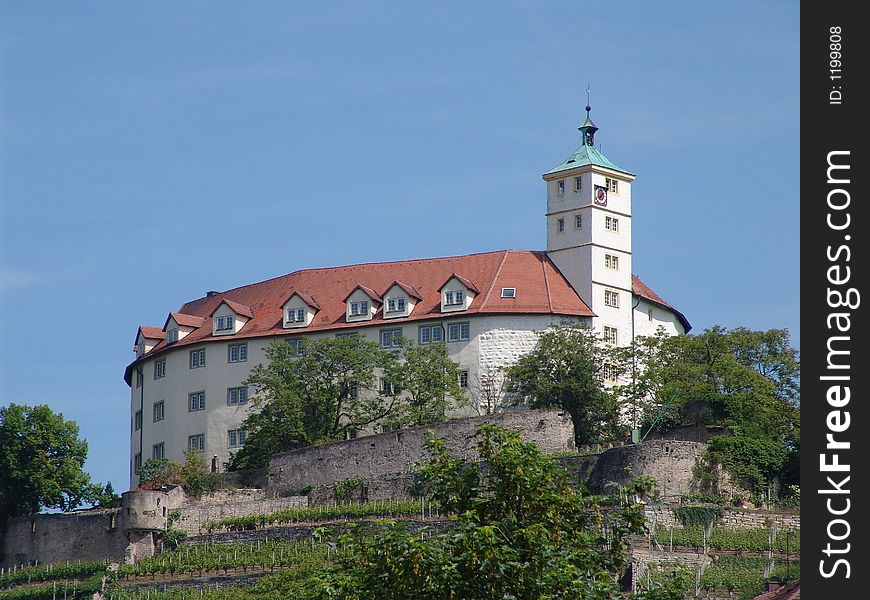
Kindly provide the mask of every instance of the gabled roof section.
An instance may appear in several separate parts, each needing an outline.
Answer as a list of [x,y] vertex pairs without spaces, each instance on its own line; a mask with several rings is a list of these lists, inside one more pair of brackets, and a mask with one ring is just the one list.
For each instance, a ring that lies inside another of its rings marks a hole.
[[464,277],[459,275],[454,272],[446,279],[438,289],[439,292],[445,287],[450,280],[455,278],[459,281],[468,289],[478,294],[480,293],[477,287],[470,281]]
[[361,290],[373,300],[377,302],[382,304],[382,299],[380,295],[376,292],[370,288],[362,284],[358,284],[345,296],[344,301],[346,302],[349,297],[357,290]]
[[281,305],[283,307],[288,302],[295,296],[297,296],[301,299],[310,307],[315,309],[315,311],[319,311],[321,308],[319,304],[315,301],[313,297],[303,292],[299,291],[293,291]]
[[583,144],[571,156],[562,163],[544,174],[545,176],[572,169],[588,166],[596,166],[608,169],[629,175],[633,177],[633,174],[609,160],[602,152],[593,146]]
[[660,306],[672,312],[679,319],[687,334],[691,329],[691,325],[685,316],[678,310],[662,298],[648,286],[636,275],[632,273],[632,291],[635,295]]
[[202,326],[205,321],[205,317],[202,317],[181,312],[170,312],[164,324],[163,329],[165,330],[171,318],[180,326],[198,328]]
[[219,304],[215,308],[209,316],[213,315],[221,305],[225,304],[238,315],[244,316],[250,318],[254,317],[253,309],[240,303],[234,301],[226,298],[223,298]]
[[409,285],[403,283],[399,281],[393,281],[385,290],[381,296],[385,296],[386,294],[392,287],[397,286],[403,290],[411,297],[421,300],[422,296],[416,289]]
[[145,339],[152,340],[156,340],[165,339],[165,333],[162,328],[155,326],[140,325],[137,331],[137,338],[141,335]]

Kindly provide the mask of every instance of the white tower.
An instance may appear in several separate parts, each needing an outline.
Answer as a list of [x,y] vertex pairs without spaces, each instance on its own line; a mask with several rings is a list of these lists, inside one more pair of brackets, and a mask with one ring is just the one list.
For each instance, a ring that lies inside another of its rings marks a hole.
[[594,329],[619,345],[629,345],[632,335],[632,306],[631,183],[635,176],[613,163],[594,147],[594,135],[598,129],[589,117],[591,109],[587,101],[585,122],[578,128],[582,135],[581,146],[566,161],[543,175],[547,185],[547,250],[549,256],[585,302],[597,316],[593,320]]

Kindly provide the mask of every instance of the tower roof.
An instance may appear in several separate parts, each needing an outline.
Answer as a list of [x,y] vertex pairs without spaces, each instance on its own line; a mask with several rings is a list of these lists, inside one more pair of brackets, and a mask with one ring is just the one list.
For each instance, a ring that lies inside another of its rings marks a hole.
[[567,159],[562,163],[544,174],[544,176],[568,170],[586,166],[597,166],[634,176],[634,174],[617,165],[610,160],[600,151],[593,146],[583,144]]
[[590,118],[591,107],[589,103],[590,91],[587,87],[587,94],[586,117],[583,123],[578,128],[582,136],[582,145],[567,159],[562,163],[544,174],[545,177],[558,172],[586,166],[598,166],[633,176],[633,174],[612,162],[599,150],[594,147],[594,135],[599,129]]

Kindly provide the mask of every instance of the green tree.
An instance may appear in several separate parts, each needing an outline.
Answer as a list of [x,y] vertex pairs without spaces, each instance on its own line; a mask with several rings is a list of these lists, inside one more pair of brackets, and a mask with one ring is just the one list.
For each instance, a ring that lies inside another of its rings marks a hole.
[[376,368],[390,369],[397,357],[358,335],[326,339],[305,339],[300,350],[284,342],[274,342],[266,348],[267,365],[256,365],[244,383],[256,390],[251,400],[255,410],[244,423],[248,436],[244,447],[231,458],[228,466],[232,469],[260,467],[268,463],[268,457],[274,453],[345,438],[349,430],[362,428],[391,415],[396,398],[382,396],[378,390]]
[[[627,566],[627,535],[643,532],[643,518],[639,506],[626,503],[631,494],[602,497],[586,495],[571,486],[567,473],[543,455],[537,446],[521,441],[519,434],[491,425],[482,425],[478,431],[477,449],[486,466],[450,455],[441,439],[429,439],[428,446],[433,456],[424,471],[432,487],[433,499],[445,511],[454,515],[454,528],[428,537],[409,532],[401,524],[390,524],[376,535],[362,527],[342,540],[348,551],[342,554],[337,568],[321,578],[322,596],[342,599],[405,600],[424,598],[433,600],[550,599],[612,599],[625,597],[616,582]],[[676,599],[683,596],[661,591],[650,593],[643,598]]]
[[93,498],[94,487],[83,467],[87,454],[87,442],[79,438],[79,428],[75,422],[64,420],[63,415],[53,412],[47,405],[31,406],[12,404],[0,409],[0,518],[4,524],[6,516],[25,515],[39,512],[41,507],[70,510]]
[[404,339],[399,354],[399,360],[391,361],[384,370],[384,378],[389,384],[388,393],[396,398],[396,422],[401,425],[419,425],[443,421],[447,410],[462,407],[467,403],[467,396],[459,384],[460,371],[457,363],[450,359],[445,343],[435,343],[421,346]]
[[799,447],[799,360],[797,351],[791,348],[787,330],[752,331],[744,328],[730,330],[717,326],[694,335],[639,338],[632,347],[621,349],[622,365],[636,365],[633,380],[614,390],[643,408],[640,420],[648,427],[670,398],[677,398],[655,426],[660,431],[683,425],[719,425],[727,427],[733,435],[712,439],[709,449],[712,457],[735,475],[739,482],[759,492],[770,483],[796,484],[794,464]]
[[219,489],[223,481],[220,474],[209,472],[205,458],[196,448],[188,448],[184,451],[185,463],[177,463],[167,459],[148,459],[137,471],[140,488],[149,489],[157,489],[165,485],[181,485],[189,495],[198,497],[204,492]]
[[518,395],[518,400],[534,408],[556,407],[566,410],[572,417],[577,445],[618,438],[624,432],[620,425],[617,396],[603,385],[603,370],[606,365],[617,367],[615,350],[596,337],[592,330],[584,326],[550,327],[541,334],[534,350],[506,369],[508,392]]

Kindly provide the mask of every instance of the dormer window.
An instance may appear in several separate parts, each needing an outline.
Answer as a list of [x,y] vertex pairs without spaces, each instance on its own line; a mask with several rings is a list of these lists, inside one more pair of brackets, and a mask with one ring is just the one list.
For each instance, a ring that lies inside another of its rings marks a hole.
[[445,305],[452,306],[459,305],[463,304],[464,300],[464,290],[452,290],[445,292]]
[[167,330],[166,335],[166,344],[174,343],[178,341],[178,328],[174,328]]
[[406,299],[402,297],[397,298],[387,298],[387,312],[404,312],[406,308]]
[[351,316],[357,316],[366,315],[369,311],[369,301],[361,301],[359,302],[352,302],[350,305],[350,312]]
[[138,344],[137,349],[137,355],[141,357],[145,352],[145,342],[143,341]]
[[299,328],[306,327],[312,322],[315,315],[320,309],[319,304],[309,295],[300,291],[294,291],[282,306],[283,316],[283,328]]
[[217,320],[216,331],[226,331],[234,329],[234,315],[218,316]]

